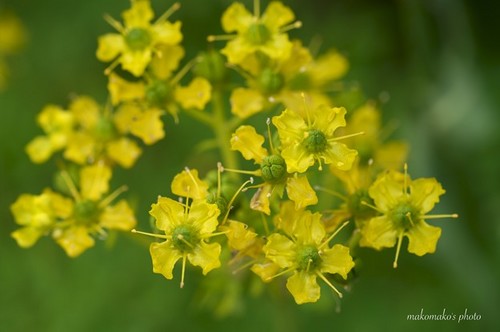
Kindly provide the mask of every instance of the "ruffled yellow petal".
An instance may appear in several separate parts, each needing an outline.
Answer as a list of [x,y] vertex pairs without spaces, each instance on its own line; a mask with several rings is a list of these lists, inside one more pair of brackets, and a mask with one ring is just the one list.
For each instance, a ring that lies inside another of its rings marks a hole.
[[101,164],[89,166],[83,168],[80,172],[80,190],[81,194],[84,199],[88,199],[96,201],[100,199],[103,195],[109,191],[109,181],[111,178],[112,173],[110,168],[106,166]]
[[154,217],[156,221],[156,226],[159,230],[163,230],[168,234],[172,233],[174,228],[180,224],[184,218],[184,206],[179,202],[166,197],[159,197],[157,202],[151,205],[150,215]]
[[440,238],[441,232],[441,228],[429,225],[424,221],[421,220],[409,230],[405,234],[409,240],[408,248],[408,252],[421,256],[430,253],[434,253],[436,249],[438,239]]
[[173,71],[178,68],[180,61],[184,56],[185,52],[181,46],[177,45],[159,45],[156,49],[155,54],[158,54],[153,59],[151,63],[151,67],[155,77],[161,80],[164,80],[171,76]]
[[280,234],[275,233],[268,237],[268,241],[263,248],[264,253],[265,251],[266,258],[272,261],[282,268],[286,268],[290,267],[294,265],[296,256],[295,253],[296,246],[294,242],[293,242],[285,236]]
[[133,140],[123,137],[116,140],[109,142],[106,146],[106,152],[110,159],[111,159],[121,166],[125,168],[129,168],[133,166],[138,158],[142,152],[141,148]]
[[442,187],[440,183],[434,178],[421,178],[413,181],[410,183],[411,200],[414,205],[419,208],[421,213],[425,214],[433,209],[434,205],[439,202],[439,197],[446,192]]
[[272,117],[272,123],[276,126],[282,145],[287,145],[299,142],[303,139],[304,133],[308,130],[306,123],[302,117],[296,113],[287,109],[278,116]]
[[74,203],[72,199],[63,196],[49,189],[45,189],[43,192],[43,196],[45,196],[49,199],[51,212],[57,217],[64,219],[68,218],[72,215],[73,211]]
[[[302,45],[301,41],[295,39],[292,43],[292,47],[290,56],[288,59],[284,60],[280,71],[288,80],[293,78],[296,75],[300,75],[302,70],[304,70],[308,64],[309,64],[314,60],[309,50]],[[301,104],[303,107],[303,98],[300,98]]]
[[232,91],[230,99],[231,107],[231,112],[241,118],[246,118],[250,116],[263,110],[265,101],[262,95],[258,91],[250,89],[241,88],[237,88]]
[[125,48],[125,42],[123,38],[120,34],[114,33],[110,33],[99,37],[98,40],[98,47],[96,53],[97,58],[101,61],[107,62],[112,60],[117,57],[121,53],[122,53]]
[[107,206],[101,214],[99,218],[100,226],[109,229],[114,229],[126,231],[131,230],[136,224],[136,220],[133,212],[126,200],[121,200],[113,206]]
[[218,223],[217,217],[219,216],[220,212],[216,204],[211,204],[207,203],[203,198],[199,200],[194,200],[190,208],[187,223],[193,225],[196,230],[201,237],[205,237],[209,236],[212,232],[216,230]]
[[409,147],[407,143],[399,141],[391,141],[379,147],[375,150],[374,157],[374,163],[378,164],[382,169],[397,170],[402,169],[404,164],[407,159]]
[[155,242],[150,245],[150,253],[152,260],[153,272],[161,274],[167,279],[173,279],[173,269],[176,263],[182,256],[180,252],[172,247],[170,241],[166,241],[161,243]]
[[16,201],[10,207],[11,211],[14,216],[16,223],[22,226],[31,226],[37,228],[42,228],[47,227],[54,223],[54,213],[52,210],[50,196],[44,193],[45,194],[37,195],[24,194],[18,197]]
[[88,162],[93,160],[94,158],[95,141],[92,136],[82,133],[76,133],[71,136],[67,146],[64,152],[64,158],[74,162],[78,164],[85,164]]
[[27,145],[25,150],[28,155],[30,159],[33,163],[43,163],[47,161],[51,157],[54,152],[54,149],[49,138],[46,136],[37,136],[31,141]]
[[236,32],[244,33],[246,30],[252,23],[254,19],[252,14],[245,8],[243,4],[237,2],[230,5],[223,14],[221,20],[223,28],[225,32],[229,32],[238,31]]
[[307,207],[305,206],[313,205],[317,204],[318,200],[315,192],[311,186],[306,176],[298,176],[297,174],[294,176],[290,176],[287,181],[287,187],[286,185],[287,194],[290,199],[295,202],[295,209],[297,210]]
[[[375,204],[379,209],[383,211],[387,211],[396,204],[401,201],[404,194],[403,190],[404,184],[404,174],[394,171],[390,171],[380,175],[369,189],[369,194],[374,200]],[[408,179],[408,183],[410,183],[410,179]]]
[[122,14],[123,19],[126,27],[148,27],[150,21],[154,18],[154,13],[151,7],[149,0],[132,0],[131,8],[124,11]]
[[274,276],[278,273],[281,268],[276,264],[272,262],[268,261],[269,262],[255,264],[251,267],[251,271],[258,275],[262,280],[264,282],[270,282]]
[[313,120],[312,127],[319,130],[324,133],[326,137],[330,138],[333,137],[335,130],[346,125],[345,116],[347,110],[343,107],[335,107],[331,108],[325,105],[321,105],[312,112],[311,116]]
[[187,109],[194,108],[199,110],[203,110],[211,98],[211,92],[212,88],[209,82],[205,79],[200,77],[195,77],[188,86],[185,87],[177,86],[174,92],[176,101],[180,103],[183,108]]
[[55,240],[64,250],[69,257],[74,258],[81,254],[90,247],[94,246],[95,242],[93,238],[89,235],[87,230],[85,227],[75,226],[62,230],[58,231],[53,234]]
[[46,105],[39,114],[37,118],[37,123],[41,126],[45,133],[50,134],[60,132],[67,132],[72,129],[73,122],[73,118],[71,113],[57,106],[53,105]]
[[324,240],[326,233],[324,227],[321,222],[321,214],[317,213],[313,213],[307,210],[300,210],[296,212],[294,218],[296,222],[293,229],[293,233],[289,235],[294,235],[297,243],[308,245],[319,245]]
[[321,271],[323,273],[337,274],[341,275],[345,279],[347,279],[347,275],[354,266],[354,262],[349,252],[349,248],[340,244],[336,244],[330,249],[323,250],[321,257],[322,258]]
[[175,176],[171,184],[172,193],[178,196],[184,197],[188,197],[194,199],[201,200],[206,198],[208,194],[208,184],[201,180],[196,169],[186,169],[180,173]]
[[229,63],[235,64],[239,64],[243,62],[246,58],[249,55],[256,51],[258,48],[257,46],[249,44],[242,38],[237,37],[235,39],[228,41],[225,47],[220,52],[227,57]]
[[135,121],[142,116],[142,108],[138,104],[132,103],[123,103],[114,114],[113,118],[113,122],[119,132],[124,133],[129,133]]
[[23,227],[11,233],[11,237],[15,239],[18,245],[22,248],[29,248],[33,246],[38,240],[47,230],[28,226],[29,227]]
[[216,243],[212,243],[208,244],[202,241],[201,243],[194,248],[193,252],[188,253],[188,259],[192,265],[201,267],[203,275],[205,275],[212,270],[221,266],[219,258],[221,252],[221,248],[220,244]]
[[398,230],[394,226],[392,222],[385,216],[381,216],[370,219],[361,230],[361,236],[360,245],[366,247],[371,247],[379,250],[385,247],[393,247],[396,243],[398,235]]
[[254,244],[257,234],[249,229],[247,224],[240,222],[232,220],[228,220],[228,222],[223,226],[221,228],[222,231],[227,231],[226,235],[228,240],[228,245],[233,249],[240,251],[245,249],[250,246]]
[[270,2],[261,18],[262,23],[266,25],[270,30],[274,31],[278,31],[280,27],[281,27],[294,21],[295,16],[292,10],[288,7],[283,5],[282,2],[276,1],[272,1],[274,2]]
[[232,135],[230,142],[232,150],[236,150],[240,152],[246,160],[253,160],[259,165],[262,161],[268,154],[267,150],[264,148],[262,146],[265,140],[263,136],[258,134],[253,126],[243,125],[238,128]]
[[163,123],[161,119],[163,112],[156,108],[151,108],[143,111],[138,117],[134,119],[130,126],[130,132],[134,135],[140,138],[145,144],[149,145],[153,144],[162,139],[165,135]]
[[280,207],[279,214],[274,217],[273,221],[277,229],[281,229],[287,234],[294,234],[295,225],[298,220],[294,202],[290,201],[284,201]]
[[350,149],[343,143],[333,142],[329,146],[325,152],[324,150],[323,156],[325,164],[331,164],[340,170],[346,171],[351,169],[354,162],[358,153],[356,150]]
[[290,56],[293,46],[289,40],[287,34],[275,34],[270,41],[265,44],[258,47],[258,50],[262,52],[268,56],[272,59],[279,60],[286,59]]
[[140,82],[130,82],[123,79],[115,73],[111,73],[109,76],[108,86],[108,90],[110,94],[112,104],[116,105],[123,101],[130,101],[144,98],[145,94],[145,88],[144,83]]
[[270,215],[270,204],[269,199],[273,189],[273,186],[269,184],[265,184],[256,191],[251,200],[250,204],[250,208],[257,211],[260,211],[268,215]]
[[314,165],[315,161],[313,154],[307,152],[305,148],[301,144],[295,143],[297,144],[290,145],[282,150],[281,155],[286,161],[287,169],[287,173],[292,173],[296,172],[301,173],[305,172],[310,166]]
[[305,303],[316,302],[320,297],[320,287],[316,281],[316,274],[310,274],[305,271],[297,272],[287,280],[287,288],[293,296],[297,304],[301,304]]
[[310,75],[315,84],[320,86],[334,80],[338,80],[346,74],[349,68],[349,64],[346,58],[342,55],[336,51],[332,50],[318,58],[310,69]]
[[150,49],[146,49],[141,51],[130,51],[123,53],[120,59],[121,64],[123,69],[133,74],[134,76],[139,77],[143,75],[145,70],[147,66],[151,61],[152,57],[152,53]]
[[175,45],[181,42],[183,37],[181,31],[181,22],[177,21],[173,23],[166,21],[158,24],[155,24],[152,28],[154,39],[156,43],[167,45]]
[[79,96],[73,100],[70,105],[69,108],[74,117],[79,125],[86,129],[94,128],[97,124],[101,117],[101,108],[97,102],[93,98],[86,96]]

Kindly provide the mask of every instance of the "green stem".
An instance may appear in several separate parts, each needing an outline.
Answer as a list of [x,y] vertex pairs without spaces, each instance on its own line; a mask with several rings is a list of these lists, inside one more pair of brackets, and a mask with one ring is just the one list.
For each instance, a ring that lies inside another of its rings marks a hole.
[[350,254],[353,255],[359,245],[359,242],[361,238],[361,234],[359,230],[359,229],[356,228],[353,232],[347,243],[350,250]]
[[223,99],[223,95],[220,89],[214,89],[212,96],[213,115],[214,117],[212,122],[213,128],[221,155],[222,160],[222,164],[226,167],[234,169],[239,169],[238,161],[235,154],[231,149],[230,144],[231,127],[228,120],[226,119],[224,103]]
[[184,109],[183,111],[191,117],[211,127],[214,127],[214,123],[213,119],[209,114],[205,113],[202,111],[190,109]]

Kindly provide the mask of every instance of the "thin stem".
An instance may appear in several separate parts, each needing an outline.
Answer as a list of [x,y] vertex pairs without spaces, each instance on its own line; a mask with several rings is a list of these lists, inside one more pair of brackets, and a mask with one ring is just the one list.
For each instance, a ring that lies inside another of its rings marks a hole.
[[212,118],[209,114],[199,110],[189,109],[183,109],[184,112],[188,115],[194,119],[207,125],[211,127],[215,125]]
[[223,95],[220,89],[215,89],[212,96],[212,101],[214,120],[213,127],[216,138],[217,139],[221,155],[223,165],[227,165],[230,169],[239,169],[238,162],[236,155],[231,149],[230,144],[230,133],[228,130],[228,123],[226,119],[225,113],[225,109],[223,99]]

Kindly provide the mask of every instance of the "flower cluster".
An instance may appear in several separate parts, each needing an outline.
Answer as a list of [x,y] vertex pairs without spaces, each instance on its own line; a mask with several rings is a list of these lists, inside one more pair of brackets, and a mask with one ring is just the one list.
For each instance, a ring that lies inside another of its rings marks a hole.
[[[354,107],[340,104],[341,81],[349,66],[345,57],[334,49],[317,58],[300,40],[292,39],[288,32],[302,25],[290,8],[278,1],[271,1],[261,14],[260,1],[255,0],[253,13],[241,3],[233,3],[222,15],[222,28],[228,35],[208,35],[209,43],[227,42],[219,51],[213,45],[180,68],[185,52],[182,46],[181,23],[167,20],[180,6],[175,4],[156,20],[149,0],[131,0],[131,8],[122,12],[123,23],[109,16],[104,17],[116,31],[98,38],[97,59],[111,63],[107,66],[109,102],[103,106],[85,95],[74,98],[67,109],[53,105],[45,106],[37,120],[44,133],[30,141],[26,150],[33,163],[44,163],[57,153],[67,162],[58,173],[58,192],[46,188],[40,195],[22,194],[12,206],[14,217],[21,228],[11,233],[21,247],[30,247],[43,235],[50,235],[73,258],[94,244],[94,237],[115,229],[158,238],[149,247],[154,272],[173,280],[176,263],[181,262],[180,285],[184,286],[188,264],[200,267],[204,276],[218,268],[226,268],[269,283],[286,279],[286,287],[297,304],[316,302],[320,297],[320,281],[342,298],[342,287],[349,284],[358,260],[356,248],[363,247],[376,249],[397,247],[393,266],[397,266],[404,236],[408,238],[408,251],[419,256],[434,252],[442,230],[426,221],[458,215],[429,214],[445,190],[435,178],[410,179],[406,162],[408,147],[405,142],[389,140],[377,102],[365,101]],[[113,167],[133,168],[142,151],[142,144],[151,145],[164,138],[162,116],[168,112],[177,123],[181,111],[204,124],[213,134],[213,140],[201,146],[217,147],[221,161],[214,170],[186,168],[173,178],[170,190],[178,199],[160,195],[149,212],[154,222],[150,233],[140,225],[136,231],[134,214],[126,201],[111,203],[124,188],[107,194]],[[241,76],[233,82],[229,70]]]

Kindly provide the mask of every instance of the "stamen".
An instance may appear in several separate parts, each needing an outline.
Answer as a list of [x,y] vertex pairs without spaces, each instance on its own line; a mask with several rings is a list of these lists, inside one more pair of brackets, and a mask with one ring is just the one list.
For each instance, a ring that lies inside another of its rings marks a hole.
[[76,187],[67,171],[65,169],[61,171],[61,175],[71,194],[76,201],[80,201],[81,199],[81,197],[76,188]]
[[259,18],[260,16],[260,0],[254,0],[254,14],[255,18]]
[[404,182],[403,193],[408,196],[409,193],[408,188],[408,179],[407,181],[408,173],[408,166],[406,162],[404,165]]
[[319,186],[314,186],[314,188],[315,190],[323,192],[331,195],[335,197],[339,198],[344,201],[347,201],[347,197],[335,191]]
[[345,139],[357,136],[363,135],[366,133],[362,131],[363,132],[353,133],[355,134],[350,134],[338,137],[330,138],[329,137],[328,142],[331,142]]
[[172,238],[170,236],[159,234],[151,233],[147,232],[137,231],[136,229],[132,229],[131,232],[134,233],[140,234],[152,237],[166,239]]
[[227,206],[227,210],[223,220],[221,223],[222,226],[227,220],[233,204],[236,198],[239,194],[244,189],[246,185],[250,183],[251,185],[253,182],[253,178],[250,178],[250,179],[244,182],[239,188],[233,196],[229,202]]
[[115,19],[111,16],[107,14],[104,15],[104,20],[114,28],[114,29],[123,34],[124,32],[124,28],[120,22]]
[[460,216],[457,214],[438,214],[436,215],[425,215],[420,218],[425,219],[432,219],[449,218],[457,218]]
[[218,162],[217,165],[217,197],[218,199],[221,195],[221,174],[223,171],[222,163],[220,162]]
[[398,237],[397,249],[394,262],[393,263],[393,268],[397,268],[397,263],[399,256],[401,246],[402,242],[403,234],[405,233],[401,232]]
[[263,213],[260,213],[263,224],[266,236],[270,234],[269,226],[268,225],[268,221],[266,217]]
[[232,272],[233,276],[234,275],[247,268],[251,266],[257,262],[258,261],[254,259],[240,266],[234,270]]
[[373,205],[368,203],[365,201],[361,201],[360,204],[367,206],[380,213],[382,213],[384,212],[380,210],[380,209]]
[[180,284],[180,288],[183,288],[184,286],[185,271],[186,265],[187,253],[184,253],[183,256],[182,265],[181,280]]
[[275,150],[273,144],[272,136],[270,127],[271,119],[269,118],[267,118],[266,121],[268,137],[270,148],[272,154],[275,154]]
[[340,297],[338,298],[342,298],[343,296],[342,294],[322,273],[318,272],[316,274]]
[[103,208],[107,206],[108,205],[122,193],[128,190],[128,187],[125,185],[123,185],[114,191],[100,202],[99,204],[99,208]]
[[113,70],[117,67],[120,62],[121,58],[119,57],[113,61],[105,70],[104,73],[106,76],[110,75]]
[[171,85],[174,86],[195,66],[198,61],[199,63],[199,58],[195,58],[190,61],[174,76],[170,82]]
[[412,226],[412,227],[416,225],[414,223],[411,216],[411,212],[407,212],[405,216],[407,217],[410,222],[410,223]]
[[300,21],[295,21],[295,22],[290,24],[286,26],[281,27],[279,30],[280,33],[284,33],[294,29],[301,28],[302,26],[302,22]]
[[329,243],[343,228],[349,224],[349,221],[346,221],[326,240],[318,247],[318,250],[322,249],[321,248]]
[[181,4],[178,2],[176,2],[156,20],[154,24],[158,24],[162,23],[168,19],[171,15],[181,7]]
[[234,39],[237,36],[234,34],[230,35],[210,35],[207,37],[207,41],[209,42],[218,41],[226,41]]
[[192,249],[194,249],[194,247],[191,243],[186,240],[182,234],[178,234],[177,239],[181,241]]
[[222,170],[223,171],[227,171],[235,173],[251,175],[258,176],[260,175],[260,170],[250,171],[244,170],[232,169],[223,167]]
[[196,181],[196,180],[188,167],[186,165],[185,169],[189,176],[193,182],[197,190],[199,190],[199,187],[197,182]]
[[265,281],[269,281],[275,278],[293,271],[296,270],[296,267],[292,267],[290,268],[289,268],[285,270],[278,273],[277,274],[267,278],[266,279]]
[[310,257],[307,263],[306,272],[309,272],[311,264],[313,261]]
[[308,127],[311,127],[312,123],[311,122],[310,114],[309,113],[309,109],[306,102],[306,97],[304,92],[301,92],[301,95],[304,106],[304,109],[306,113]]
[[[186,199],[185,207],[184,212],[184,218],[187,220],[189,212],[188,210],[189,206],[189,196],[187,196]],[[188,192],[189,190],[189,185],[188,187]]]

